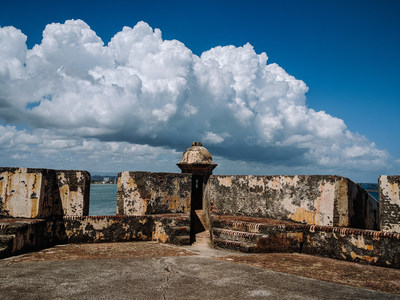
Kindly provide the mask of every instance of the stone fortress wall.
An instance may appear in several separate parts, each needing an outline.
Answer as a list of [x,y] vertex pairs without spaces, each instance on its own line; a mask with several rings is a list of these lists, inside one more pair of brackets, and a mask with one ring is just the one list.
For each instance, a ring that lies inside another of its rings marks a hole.
[[70,242],[74,243],[128,241],[156,241],[180,244],[190,244],[190,204],[191,176],[187,174],[154,173],[142,172],[120,172],[118,182],[118,203],[117,207],[118,215],[112,216],[89,216],[90,174],[84,171],[17,168],[0,168],[0,257],[15,254],[56,244]]
[[281,220],[285,220],[314,225],[350,227],[368,229],[378,229],[379,219],[378,202],[358,185],[346,178],[335,176],[256,176],[252,175],[236,176],[211,176],[207,186],[207,194],[208,200],[213,206],[213,214],[259,217]]
[[400,176],[381,176],[379,182],[381,199],[379,203],[357,184],[346,178],[338,176],[219,176],[211,175],[204,194],[210,206],[211,237],[215,246],[247,252],[296,252],[312,254],[353,261],[362,262],[391,267],[400,268],[400,243],[399,190]]
[[385,232],[395,232],[400,233],[400,176],[389,176],[383,175],[379,177],[378,185],[379,183],[379,197],[380,229]]
[[[196,215],[192,206],[194,181],[200,178],[202,190],[202,207],[213,245],[248,252],[294,251],[400,268],[400,203],[399,192],[400,176],[381,176],[379,180],[380,204],[358,185],[346,178],[335,176],[232,176],[210,175],[215,165],[209,156],[208,165],[194,162],[195,172],[190,174],[187,163],[181,162],[183,173],[120,172],[118,176],[117,216],[88,216],[90,187],[90,174],[85,171],[14,168],[0,168],[0,258],[61,243],[75,243],[129,241],[156,241],[181,245],[193,242],[193,220]],[[195,145],[193,149],[204,155],[201,145]]]

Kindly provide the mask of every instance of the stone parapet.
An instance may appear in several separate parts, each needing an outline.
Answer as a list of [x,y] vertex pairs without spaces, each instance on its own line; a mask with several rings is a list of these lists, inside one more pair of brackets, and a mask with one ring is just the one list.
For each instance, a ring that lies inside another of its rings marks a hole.
[[159,173],[143,172],[131,172],[125,171],[118,174],[117,193],[117,215],[140,216],[157,214],[180,213],[186,213],[190,212],[192,183],[191,180],[191,174]]
[[90,180],[90,174],[85,171],[63,170],[40,169],[20,168],[0,168],[0,217],[31,218],[50,218],[58,216],[69,215],[81,216],[88,214],[89,206]]
[[90,183],[91,177],[88,171],[65,170],[56,170],[58,184],[63,210],[63,216],[87,216],[89,213],[90,191]]
[[400,234],[385,232],[350,228],[293,223],[262,218],[256,218],[212,215],[212,227],[211,233],[213,246],[245,252],[294,252],[310,254],[344,260],[396,268],[400,268]]
[[254,217],[261,217],[280,220],[286,220],[309,224],[332,226],[354,227],[358,228],[377,229],[378,225],[378,202],[358,185],[346,178],[335,176],[259,176],[253,175],[235,176],[212,175],[209,179],[205,191],[205,196],[210,205],[210,213],[217,215],[232,215]]
[[307,226],[304,236],[303,253],[318,255],[338,259],[395,268],[400,268],[400,234],[396,234],[378,231],[356,229],[350,228],[343,228],[320,226],[312,226]]
[[379,177],[379,203],[380,225],[380,230],[387,232],[391,232],[400,233],[400,176],[393,176],[383,175]]
[[0,216],[6,217],[25,218],[46,218],[57,215],[61,216],[63,212],[57,182],[56,174],[54,170],[44,169],[16,168],[0,168]]
[[75,243],[114,242],[139,241],[156,241],[164,243],[183,244],[190,244],[190,214],[166,214],[164,215],[134,216],[98,216],[76,217],[64,217],[65,228],[68,242]]
[[0,258],[40,249],[65,242],[66,238],[63,221],[58,219],[31,219],[9,218],[0,218]]

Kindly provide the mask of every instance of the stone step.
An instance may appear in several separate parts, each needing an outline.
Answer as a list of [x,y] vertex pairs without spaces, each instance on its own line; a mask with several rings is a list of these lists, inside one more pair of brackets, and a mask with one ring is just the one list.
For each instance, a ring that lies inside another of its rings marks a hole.
[[269,234],[277,232],[302,232],[306,228],[306,224],[303,224],[286,221],[272,220],[264,218],[251,218],[231,216],[232,217],[222,216],[212,216],[211,221],[211,226],[214,228],[221,228],[231,230],[253,233],[265,234]]
[[237,241],[227,240],[219,238],[213,237],[212,242],[213,246],[215,247],[233,250],[249,253],[258,252],[257,249],[257,245],[253,243],[249,242]]
[[[264,234],[247,232],[231,230],[223,228],[213,228],[212,233],[212,240],[225,240],[228,248],[232,245],[233,249],[241,251],[243,250],[237,249],[236,243],[249,243],[254,246],[251,252],[301,252],[303,245],[303,232],[290,232],[272,231]],[[245,248],[243,251],[248,252]]]
[[182,235],[180,236],[175,236],[174,240],[173,241],[172,240],[173,244],[180,245],[189,245],[191,244],[191,240],[189,235]]
[[264,234],[248,232],[233,230],[222,228],[214,228],[213,227],[212,232],[213,237],[232,241],[247,242],[256,243],[262,238],[268,238],[269,236]]
[[176,227],[171,227],[171,229],[175,232],[173,233],[177,236],[181,236],[190,235],[190,226],[174,226]]
[[13,248],[14,238],[15,240],[15,235],[7,234],[9,235],[0,234],[0,258],[6,257],[9,256]]
[[171,243],[178,245],[190,245],[190,226],[175,226],[169,228],[172,230],[171,239]]

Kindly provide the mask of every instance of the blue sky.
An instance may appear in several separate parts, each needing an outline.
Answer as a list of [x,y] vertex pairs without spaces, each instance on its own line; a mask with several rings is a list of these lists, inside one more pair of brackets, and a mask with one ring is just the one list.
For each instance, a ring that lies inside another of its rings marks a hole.
[[[306,84],[296,97],[295,106],[319,112],[343,121],[346,129],[337,121],[309,112],[295,126],[304,126],[300,133],[290,126],[291,115],[277,106],[272,109],[251,104],[250,95],[239,87],[235,88],[234,96],[245,102],[240,104],[226,103],[234,112],[204,100],[204,108],[195,106],[201,100],[190,94],[184,102],[177,86],[178,100],[167,107],[163,101],[153,102],[146,98],[153,106],[147,109],[159,121],[156,126],[151,122],[147,123],[134,134],[129,134],[140,126],[134,122],[125,129],[112,122],[98,124],[99,133],[85,132],[76,114],[67,118],[66,128],[54,121],[56,108],[50,103],[42,106],[41,99],[56,99],[57,94],[64,102],[57,109],[69,110],[68,103],[73,103],[68,94],[52,93],[51,89],[31,99],[25,98],[24,107],[27,112],[9,108],[9,97],[26,86],[38,84],[38,75],[0,95],[0,123],[12,143],[19,140],[20,151],[4,149],[1,164],[59,168],[85,168],[91,171],[120,171],[123,167],[176,172],[175,161],[193,139],[204,139],[204,143],[219,160],[221,170],[216,173],[249,173],[270,174],[307,173],[322,174],[333,173],[346,176],[359,181],[375,181],[380,173],[398,173],[400,154],[398,133],[400,129],[400,97],[398,92],[400,60],[400,3],[396,1],[107,1],[6,1],[0,12],[0,27],[13,26],[26,35],[28,50],[41,43],[43,31],[48,24],[57,23],[64,24],[66,20],[82,19],[105,45],[125,26],[132,28],[140,21],[146,22],[151,29],[160,28],[163,40],[177,40],[199,57],[206,51],[219,46],[232,45],[239,48],[250,42],[255,56],[265,52],[268,57],[267,66],[275,62],[290,75]],[[194,111],[192,121],[199,125],[207,115],[207,107],[217,112],[206,121],[214,130],[194,130],[181,138],[175,138],[185,126],[177,121],[179,113],[170,106],[182,102]],[[242,52],[223,48],[222,53],[215,51],[201,58],[205,61],[213,59],[221,65],[224,57],[244,56]],[[82,150],[89,143],[92,149],[112,149],[104,155],[113,159],[109,163],[99,167],[104,158],[94,157]],[[322,142],[317,120],[322,120],[321,128],[338,127],[343,133]],[[67,57],[65,50],[47,51],[44,44],[42,49],[32,53],[48,61],[52,54]],[[254,121],[243,121],[242,106],[246,104],[254,115]],[[28,73],[46,74],[27,60]],[[3,77],[3,83],[10,87],[9,80],[26,80],[25,76]],[[58,71],[62,65],[68,71],[67,63],[60,59],[52,61]],[[127,165],[122,162],[128,157],[142,157]],[[236,68],[232,72],[235,82],[242,80]],[[229,129],[223,122],[234,123],[238,120],[243,122]],[[94,64],[84,69],[93,77]],[[139,72],[139,77],[143,85],[148,75]],[[258,92],[265,86],[255,79]],[[56,147],[47,154],[43,146]],[[192,75],[178,75],[189,82]],[[272,122],[269,118],[274,112],[279,116]],[[148,158],[159,163],[147,166]],[[167,116],[161,114],[170,108],[172,112]],[[265,109],[265,114],[258,114],[257,109]],[[128,83],[119,82],[120,86],[129,87]],[[160,100],[164,94],[153,94]],[[246,61],[242,60],[241,68],[245,68]],[[26,150],[34,148],[36,155]],[[282,87],[274,85],[269,91]],[[205,87],[199,85],[200,95]],[[196,89],[188,83],[191,92]],[[27,88],[26,93],[32,95],[32,91]],[[336,156],[346,146],[346,151]],[[117,119],[114,113],[109,119]],[[273,74],[281,72],[274,69]]]

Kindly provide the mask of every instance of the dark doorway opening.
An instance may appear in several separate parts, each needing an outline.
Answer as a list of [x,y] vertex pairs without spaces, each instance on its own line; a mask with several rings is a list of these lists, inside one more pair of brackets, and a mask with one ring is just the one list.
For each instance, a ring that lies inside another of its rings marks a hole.
[[198,175],[193,175],[192,178],[192,188],[191,199],[192,203],[191,204],[192,210],[198,210],[203,208],[203,202],[202,204],[203,194],[203,177]]
[[191,206],[191,243],[195,242],[195,238],[197,233],[203,232],[206,230],[205,226],[203,210],[203,182],[204,184],[203,176],[199,175],[193,175],[192,178]]

